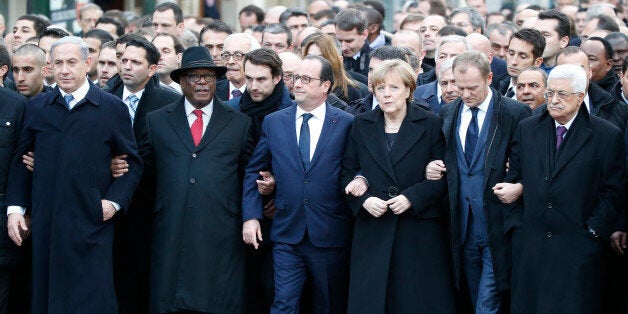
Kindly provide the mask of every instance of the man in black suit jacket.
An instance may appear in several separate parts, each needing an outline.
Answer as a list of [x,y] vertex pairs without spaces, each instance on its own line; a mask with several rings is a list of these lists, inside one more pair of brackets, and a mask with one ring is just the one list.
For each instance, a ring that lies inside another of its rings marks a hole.
[[548,110],[523,121],[514,137],[509,173],[506,179],[523,189],[523,207],[516,211],[504,212],[505,232],[512,233],[513,245],[513,274],[512,313],[605,313],[604,283],[607,276],[606,257],[606,248],[622,204],[625,155],[622,131],[606,121],[589,114],[583,104],[587,83],[587,73],[578,65],[566,64],[555,67],[549,75],[547,88]]
[[227,68],[214,64],[206,47],[196,46],[183,52],[181,67],[171,73],[172,79],[181,85],[184,96],[163,108],[148,114],[140,148],[141,156],[146,161],[145,173],[156,182],[156,201],[153,214],[150,309],[150,313],[192,312],[209,313],[243,313],[245,309],[245,248],[241,241],[241,189],[244,170],[253,149],[250,118],[219,100],[214,94],[216,78],[225,73]]

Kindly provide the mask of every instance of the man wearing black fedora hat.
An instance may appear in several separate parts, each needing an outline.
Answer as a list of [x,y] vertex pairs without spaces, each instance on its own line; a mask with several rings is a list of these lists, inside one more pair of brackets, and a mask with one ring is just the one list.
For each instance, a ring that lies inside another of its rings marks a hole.
[[253,150],[250,121],[249,117],[226,105],[214,96],[216,78],[226,73],[226,67],[215,65],[206,47],[190,47],[183,52],[181,68],[171,72],[171,78],[181,85],[183,96],[172,104],[148,114],[140,148],[142,158],[146,161],[145,174],[153,176],[156,186],[151,261],[151,284],[150,301],[151,313],[243,313],[245,306],[245,251],[241,241],[241,186],[244,169]]

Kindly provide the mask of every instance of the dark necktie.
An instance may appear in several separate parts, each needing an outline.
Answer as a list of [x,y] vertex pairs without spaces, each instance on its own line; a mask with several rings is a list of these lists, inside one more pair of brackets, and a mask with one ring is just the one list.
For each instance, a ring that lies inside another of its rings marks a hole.
[[195,121],[193,123],[191,127],[191,132],[195,146],[198,146],[201,140],[203,131],[203,121],[202,116],[203,112],[199,109],[195,109],[193,112],[196,116],[197,117]]
[[232,96],[232,99],[239,97],[243,96],[242,95],[242,92],[240,90],[236,89],[231,92]]
[[556,129],[556,150],[558,150],[561,146],[564,140],[564,136],[567,131],[567,128],[564,126],[558,126]]
[[308,170],[310,165],[310,133],[308,121],[313,115],[309,113],[302,114],[303,119],[300,130],[299,143],[299,149],[302,163],[305,169]]
[[70,103],[74,100],[74,98],[72,94],[66,94],[64,97],[64,99],[66,103],[67,106],[65,106],[69,109],[71,109]]
[[472,115],[469,125],[467,129],[465,143],[465,156],[468,163],[470,165],[473,158],[474,153],[478,139],[478,135],[479,131],[477,118],[478,108],[474,107],[470,108]]
[[515,94],[513,87],[509,87],[507,91],[505,97],[510,98],[512,98]]

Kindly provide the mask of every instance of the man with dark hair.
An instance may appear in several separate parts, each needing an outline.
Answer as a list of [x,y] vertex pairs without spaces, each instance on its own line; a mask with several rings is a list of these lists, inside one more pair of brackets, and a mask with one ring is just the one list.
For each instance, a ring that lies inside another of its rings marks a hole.
[[[8,78],[7,75],[9,71],[11,68],[11,58],[9,53],[6,47],[1,45],[0,46],[0,75],[2,79],[1,81],[2,83],[2,87],[8,88],[14,90],[13,85],[13,81]],[[10,85],[12,86],[7,86]]]
[[420,24],[419,29],[422,38],[423,48],[427,51],[423,62],[433,67],[435,64],[435,51],[437,47],[438,43],[437,38],[437,33],[442,29],[448,25],[447,21],[444,17],[436,15],[431,15],[426,17]]
[[590,80],[609,93],[619,81],[619,79],[613,68],[612,60],[613,52],[611,45],[605,39],[598,37],[590,37],[583,42],[580,47],[587,55],[590,63],[591,75]]
[[64,37],[69,36],[69,33],[61,29],[52,27],[48,29],[41,35],[38,46],[44,51],[46,55],[47,69],[45,78],[44,85],[53,87],[57,85],[56,84],[53,73],[52,68],[52,64],[50,56],[50,49],[53,43],[57,40]]
[[529,106],[531,110],[534,110],[546,102],[544,95],[547,86],[547,73],[543,70],[537,67],[529,67],[522,70],[516,80],[516,92],[517,100]]
[[160,84],[171,87],[179,93],[182,93],[180,85],[172,80],[170,76],[170,73],[179,67],[184,48],[178,38],[168,33],[159,33],[153,38],[152,42],[160,52],[160,58],[157,67],[157,73],[159,77]]
[[368,75],[369,57],[371,49],[367,40],[368,32],[368,23],[364,12],[354,9],[343,9],[336,17],[335,22],[337,38],[341,45],[344,66],[346,70],[356,72],[363,75]]
[[[333,83],[333,71],[328,61],[320,56],[307,56],[301,63],[294,76],[296,104],[267,116],[262,127],[261,138],[247,167],[243,187],[243,222],[242,234],[245,242],[258,248],[260,241],[264,241],[259,220],[263,218],[263,202],[257,183],[261,171],[273,170],[276,180],[276,192],[279,197],[275,203],[278,210],[273,220],[270,238],[274,243],[273,252],[275,275],[275,298],[270,313],[298,313],[303,283],[309,277],[316,292],[313,308],[314,313],[346,313],[350,226],[349,211],[340,190],[339,181],[340,159],[332,156],[342,155],[353,119],[351,115],[329,105],[326,100]],[[296,152],[302,153],[285,154],[287,145]],[[290,141],[291,137],[299,140]]]
[[362,1],[362,5],[363,4],[367,7],[373,8],[374,9],[381,14],[382,18],[385,18],[385,10],[386,12],[384,5],[381,1],[377,0],[365,0],[367,1]]
[[99,86],[101,87],[105,87],[108,81],[118,73],[115,45],[115,41],[110,41],[102,45],[98,58],[98,63],[97,67]]
[[555,9],[544,11],[539,13],[534,29],[538,30],[545,38],[546,43],[543,55],[543,62],[541,66],[548,73],[556,64],[556,56],[561,50],[568,46],[570,33],[570,22],[568,16],[561,12]]
[[447,16],[447,8],[444,2],[439,0],[427,0],[420,2],[417,8],[420,14],[425,16],[432,15],[436,15]]
[[382,32],[383,26],[383,16],[376,10],[372,8],[366,8],[365,11],[367,19],[368,25],[368,31],[367,40],[371,49],[375,49],[385,45],[391,45],[391,39],[389,36],[385,36]]
[[26,43],[29,38],[36,37],[41,37],[45,30],[50,24],[49,22],[35,15],[31,14],[27,14],[22,16],[18,18],[13,29],[13,42],[9,43],[13,52],[22,45]]
[[619,32],[620,30],[618,25],[616,21],[612,18],[603,14],[601,14],[594,17],[587,21],[582,32],[581,36],[583,39],[587,39],[592,36],[603,37],[607,35],[612,32]]
[[206,47],[209,51],[211,55],[214,62],[218,65],[224,65],[224,61],[222,60],[221,55],[224,46],[224,42],[227,37],[233,33],[232,29],[224,22],[220,20],[214,20],[203,28],[200,33],[200,45]]
[[293,47],[292,42],[292,34],[289,28],[283,24],[279,23],[274,23],[276,24],[271,24],[265,27],[264,31],[262,34],[262,39],[261,43],[262,47],[274,50],[278,54],[285,51],[291,51]]
[[248,28],[251,28],[255,26],[259,25],[263,22],[264,18],[264,13],[263,9],[255,5],[251,4],[244,7],[240,10],[238,14],[240,27],[241,31],[243,31]]
[[612,58],[613,64],[613,69],[617,75],[623,75],[622,66],[623,66],[623,62],[628,55],[628,36],[620,32],[613,32],[604,37],[610,44],[613,50],[613,54]]
[[115,39],[123,35],[124,33],[124,27],[122,23],[116,19],[109,17],[104,16],[99,18],[96,24],[96,29],[100,29],[107,32]]
[[494,56],[499,58],[505,60],[508,53],[508,48],[509,44],[512,34],[516,32],[516,28],[513,24],[503,23],[496,24],[490,25],[486,28],[486,37],[490,40],[491,44],[491,48]]
[[153,27],[156,33],[166,32],[178,37],[181,35],[184,29],[183,18],[183,14],[181,8],[175,3],[169,2],[165,2],[160,4],[156,7],[154,12],[152,18]]
[[89,49],[90,55],[95,62],[92,62],[91,68],[89,69],[88,74],[89,80],[93,83],[97,85],[99,84],[98,79],[97,60],[100,53],[101,47],[104,43],[115,40],[108,32],[101,29],[93,29],[84,34],[83,41],[88,45]]
[[307,14],[299,9],[293,8],[285,10],[281,15],[279,19],[279,23],[286,25],[292,34],[292,38],[296,37],[297,34],[305,28],[309,26],[309,22]]
[[78,14],[78,18],[77,21],[81,28],[81,31],[76,35],[81,37],[90,30],[94,29],[99,18],[103,16],[103,11],[100,6],[94,3],[86,3],[80,7]]
[[324,11],[320,11],[315,14],[310,16],[310,25],[314,27],[321,28],[322,28],[323,23],[328,22],[326,21],[334,20],[336,15],[336,12],[332,10],[322,10]]
[[13,55],[12,60],[12,71],[16,86],[19,93],[28,98],[33,97],[40,93],[50,91],[53,89],[43,85],[46,68],[46,56],[42,49],[32,44],[26,44],[16,50]]

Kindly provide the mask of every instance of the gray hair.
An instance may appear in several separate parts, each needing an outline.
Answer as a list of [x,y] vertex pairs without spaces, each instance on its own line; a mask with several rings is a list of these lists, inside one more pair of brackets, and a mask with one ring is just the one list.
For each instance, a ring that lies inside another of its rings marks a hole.
[[451,57],[451,58],[446,59],[441,65],[439,69],[439,74],[438,72],[439,81],[443,73],[449,70],[452,70],[455,57]]
[[225,47],[229,41],[233,40],[240,41],[248,41],[250,46],[249,51],[245,51],[245,53],[249,52],[253,50],[261,48],[261,46],[257,40],[250,34],[246,33],[234,33],[227,36],[224,41],[224,43]]
[[488,58],[485,54],[474,50],[466,51],[459,55],[455,57],[453,64],[453,71],[456,71],[457,67],[461,73],[465,73],[470,66],[477,68],[481,73],[483,78],[486,79],[491,72],[490,64]]
[[411,49],[404,47],[398,47],[400,48],[404,51],[406,56],[406,60],[411,67],[415,71],[419,69],[421,65],[421,63],[418,58],[418,57]]
[[286,34],[287,38],[287,44],[289,47],[292,43],[292,34],[289,28],[284,24],[279,23],[275,23],[273,24],[267,25],[264,30],[262,36],[262,40],[263,38],[265,33],[274,34]]
[[198,46],[198,39],[196,35],[191,31],[186,29],[187,30],[184,30],[179,38],[179,39],[181,43],[185,49],[195,46]]
[[25,44],[18,48],[13,54],[15,56],[24,56],[31,55],[35,56],[38,63],[42,67],[46,65],[46,57],[45,53],[41,48],[36,45],[32,44]]
[[[607,16],[606,11],[610,9],[614,12],[615,12],[615,8],[612,4],[608,3],[597,3],[593,5],[592,5],[587,9],[586,14],[586,20],[587,22],[595,18],[599,15],[603,14]],[[613,18],[616,18],[616,12],[615,15],[609,17]]]
[[518,27],[514,24],[508,23],[498,23],[496,24],[492,24],[486,27],[486,35],[487,39],[490,35],[490,34],[496,31],[499,34],[503,36],[507,35],[509,31],[511,35],[517,32],[518,31]]
[[450,15],[450,19],[457,14],[463,13],[468,15],[472,26],[474,30],[478,28],[480,28],[482,34],[484,34],[485,27],[486,23],[484,19],[480,13],[478,11],[471,7],[462,7],[456,9],[452,11]]
[[585,93],[587,86],[587,75],[584,69],[580,65],[565,64],[559,65],[552,69],[548,76],[547,81],[549,85],[549,80],[556,79],[566,79],[571,80],[571,84],[572,92],[580,92]]
[[443,37],[438,47],[436,48],[435,53],[436,58],[438,58],[440,48],[445,44],[452,43],[460,43],[464,44],[467,50],[475,50],[473,46],[467,41],[465,37],[458,35],[449,35]]
[[87,3],[83,5],[79,11],[79,17],[82,17],[84,12],[92,10],[95,10],[100,11],[101,14],[103,14],[103,10],[102,9],[99,5],[92,3]]
[[79,37],[75,36],[66,36],[55,41],[52,45],[50,49],[50,54],[51,60],[54,60],[54,54],[55,48],[61,45],[66,44],[74,44],[79,46],[81,57],[83,61],[86,61],[89,56],[89,48],[85,42]]

